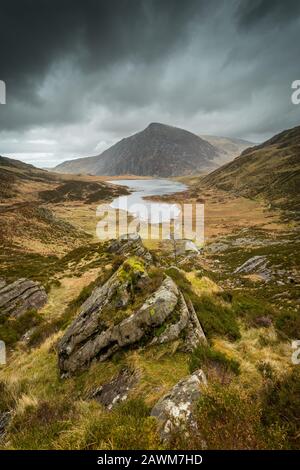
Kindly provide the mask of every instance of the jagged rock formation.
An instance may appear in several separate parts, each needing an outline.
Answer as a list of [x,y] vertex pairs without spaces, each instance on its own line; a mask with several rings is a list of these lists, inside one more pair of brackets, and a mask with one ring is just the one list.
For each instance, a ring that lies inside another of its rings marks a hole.
[[198,172],[216,168],[215,160],[219,157],[220,153],[218,149],[205,140],[190,132],[179,128],[158,123],[151,123],[146,129],[131,136],[121,140],[98,156],[77,159],[64,162],[56,167],[55,171],[70,173],[85,173],[99,175],[120,175],[129,174],[166,177]]
[[47,295],[43,286],[36,282],[22,278],[8,285],[1,283],[2,287],[0,289],[0,316],[5,315],[15,317],[19,317],[25,313],[28,309],[38,309],[44,306],[47,301]]
[[151,342],[151,344],[161,344],[172,341],[178,338],[181,332],[185,329],[186,335],[186,342],[185,349],[190,351],[194,349],[200,342],[206,342],[205,336],[191,301],[186,301],[183,296],[181,292],[179,292],[178,305],[177,303],[178,315],[178,321],[174,323],[169,324],[161,335],[155,336]]
[[194,406],[200,396],[202,387],[206,386],[207,382],[205,375],[200,368],[188,377],[181,380],[164,396],[158,401],[151,411],[151,415],[158,418],[160,434],[163,441],[168,441],[174,432],[187,432],[191,430],[197,433],[197,424],[193,412]]
[[[146,260],[140,257],[134,256],[127,259],[103,286],[96,288],[82,306],[79,314],[65,333],[58,346],[59,365],[62,375],[66,376],[86,367],[94,360],[104,361],[119,349],[133,344],[138,345],[142,340],[144,344],[162,343],[175,340],[184,332],[186,349],[192,349],[201,341],[205,341],[205,337],[197,317],[191,304],[187,302],[173,280],[162,272],[148,265],[148,256],[145,252]],[[127,246],[128,240],[124,238],[113,243],[115,247],[119,243]],[[132,245],[136,248],[137,238]]]
[[152,256],[148,250],[146,250],[138,233],[131,233],[129,234],[125,234],[121,236],[117,239],[112,241],[107,250],[118,255],[129,256],[136,255],[134,256],[142,257],[145,261],[150,263],[153,261]]

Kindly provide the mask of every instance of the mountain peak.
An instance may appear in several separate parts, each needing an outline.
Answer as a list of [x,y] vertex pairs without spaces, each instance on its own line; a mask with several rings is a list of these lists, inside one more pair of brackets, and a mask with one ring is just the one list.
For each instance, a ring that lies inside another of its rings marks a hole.
[[215,159],[219,156],[219,152],[213,145],[187,130],[152,121],[145,129],[120,141],[105,151],[99,156],[66,162],[60,165],[56,169],[63,172],[88,173],[99,175],[118,175],[131,174],[143,176],[157,176],[161,177],[174,176],[206,171],[210,169],[216,168]]

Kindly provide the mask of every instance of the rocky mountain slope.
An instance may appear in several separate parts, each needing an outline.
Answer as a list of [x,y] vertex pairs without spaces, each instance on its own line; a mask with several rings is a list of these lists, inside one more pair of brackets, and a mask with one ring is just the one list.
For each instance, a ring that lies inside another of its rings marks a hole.
[[246,140],[235,138],[224,137],[209,135],[200,135],[201,138],[207,141],[212,145],[219,150],[220,155],[215,161],[218,165],[222,165],[229,162],[242,153],[246,149],[255,145],[254,143]]
[[146,129],[131,136],[123,139],[98,156],[67,161],[57,166],[54,171],[70,173],[86,173],[98,175],[117,175],[128,174],[165,177],[202,172],[216,167],[214,160],[219,157],[219,152],[213,145],[188,131],[178,128],[158,123],[151,123]]
[[257,197],[265,198],[277,207],[294,211],[299,211],[300,207],[300,126],[284,131],[260,145],[247,149],[239,156],[231,162],[219,168],[202,179],[200,185],[205,185],[231,191],[237,194],[252,198]]

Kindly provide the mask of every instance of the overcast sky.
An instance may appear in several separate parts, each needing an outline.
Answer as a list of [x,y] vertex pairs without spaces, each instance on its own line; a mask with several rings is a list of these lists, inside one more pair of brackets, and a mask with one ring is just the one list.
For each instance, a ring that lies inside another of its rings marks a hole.
[[98,154],[121,138],[141,130],[153,121],[178,126],[196,133],[238,137],[259,142],[284,129],[300,124],[300,107],[291,103],[291,83],[300,77],[300,0],[205,0],[48,0],[1,0],[0,59],[0,79],[5,81],[7,89],[6,105],[0,105],[0,154],[14,157],[41,167],[53,166],[66,159]]

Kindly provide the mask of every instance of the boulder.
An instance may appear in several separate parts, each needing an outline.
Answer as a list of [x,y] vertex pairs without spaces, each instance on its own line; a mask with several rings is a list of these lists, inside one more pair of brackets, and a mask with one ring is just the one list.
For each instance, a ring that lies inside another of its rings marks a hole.
[[59,343],[58,349],[60,370],[63,374],[74,372],[89,365],[94,358],[103,361],[109,357],[120,348],[139,342],[153,328],[162,324],[173,311],[177,303],[178,295],[178,290],[175,284],[170,278],[166,277],[160,287],[148,297],[140,308],[123,320],[109,326],[101,321],[103,310],[113,299],[117,294],[118,290],[123,291],[129,287],[129,282],[119,280],[119,269],[102,288],[96,290],[83,306],[79,315],[71,325]]
[[156,403],[151,412],[151,416],[154,416],[158,421],[160,436],[163,441],[169,441],[172,437],[173,433],[184,432],[188,434],[191,432],[197,432],[198,430],[194,412],[195,406],[201,394],[201,389],[207,385],[207,381],[203,371],[199,369],[189,376],[180,381],[164,396]]
[[44,306],[47,301],[47,295],[43,286],[38,283],[31,280],[25,279],[22,278],[10,284],[4,285],[0,290],[0,316],[3,315],[15,317],[19,317],[25,313],[30,309],[38,309]]
[[87,398],[94,399],[110,410],[117,404],[122,402],[126,400],[130,391],[139,380],[139,375],[137,371],[133,371],[128,369],[123,369],[117,376],[109,382],[102,385],[95,389]]

